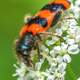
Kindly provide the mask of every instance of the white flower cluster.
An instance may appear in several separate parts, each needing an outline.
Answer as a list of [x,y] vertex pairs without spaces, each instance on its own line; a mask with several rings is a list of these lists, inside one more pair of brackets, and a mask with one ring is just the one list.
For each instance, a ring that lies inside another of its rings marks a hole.
[[76,18],[80,18],[80,13],[79,15],[80,11],[80,0],[76,0],[75,3],[75,7],[72,3],[72,8],[71,8],[74,13],[74,15]]
[[[69,10],[67,14],[69,14],[63,18],[65,19],[61,22],[61,27],[57,27],[55,30],[55,33],[52,34],[55,36],[52,36],[52,35],[47,38],[48,39],[44,41],[44,44],[40,45],[40,48],[42,52],[41,53],[42,57],[43,56],[40,60],[40,61],[35,63],[35,69],[30,68],[24,65],[26,64],[23,63],[22,62],[18,68],[15,64],[14,66],[16,67],[16,73],[12,76],[18,76],[18,80],[65,80],[65,76],[67,65],[67,64],[71,62],[71,56],[69,55],[74,54],[78,54],[80,51],[80,26],[78,26],[78,24],[76,20],[78,17],[79,19],[80,13],[79,15],[80,11],[80,0],[76,0],[75,6],[72,5],[70,10]],[[55,34],[57,35],[54,35]]]

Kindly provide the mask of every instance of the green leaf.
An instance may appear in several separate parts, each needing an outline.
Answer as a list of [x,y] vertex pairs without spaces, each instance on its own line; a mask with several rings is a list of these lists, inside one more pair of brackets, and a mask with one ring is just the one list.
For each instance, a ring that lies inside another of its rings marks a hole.
[[41,67],[40,71],[44,71],[50,67],[48,62],[47,59],[45,59]]
[[74,73],[72,68],[69,63],[67,67],[67,71],[68,79],[66,80],[77,80],[75,73]]
[[77,20],[77,25],[80,26],[80,16]]
[[72,1],[75,6],[75,1],[77,0],[72,0]]
[[36,52],[34,56],[33,57],[33,62],[34,64],[39,61],[38,56],[37,49]]

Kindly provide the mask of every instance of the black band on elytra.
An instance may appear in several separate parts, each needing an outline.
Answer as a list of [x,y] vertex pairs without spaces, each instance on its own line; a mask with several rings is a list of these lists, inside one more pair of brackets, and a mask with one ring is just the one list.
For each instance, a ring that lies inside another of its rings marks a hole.
[[46,27],[48,23],[47,24],[47,19],[46,18],[42,18],[38,16],[36,17],[31,19],[28,23],[28,25],[30,25],[34,23],[37,24],[41,25],[42,27]]
[[44,6],[41,10],[48,10],[52,12],[54,12],[58,10],[59,9],[67,9],[63,6],[65,5],[59,4],[54,4],[56,3],[52,4],[48,4]]

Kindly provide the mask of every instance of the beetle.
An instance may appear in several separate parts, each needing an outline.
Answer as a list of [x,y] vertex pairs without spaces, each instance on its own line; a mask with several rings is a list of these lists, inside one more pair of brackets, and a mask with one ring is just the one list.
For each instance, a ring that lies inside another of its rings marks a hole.
[[38,48],[37,40],[40,39],[39,33],[40,34],[42,32],[47,32],[47,30],[56,24],[57,24],[57,23],[59,20],[61,16],[62,12],[63,10],[63,12],[70,7],[71,3],[67,0],[56,0],[47,4],[42,8],[41,9],[39,12],[29,19],[27,23],[23,26],[20,32],[19,38],[17,42],[16,43],[16,53],[18,57],[20,60],[20,61],[24,62],[27,66],[32,66],[32,62],[33,63],[31,59],[31,51],[36,48]]

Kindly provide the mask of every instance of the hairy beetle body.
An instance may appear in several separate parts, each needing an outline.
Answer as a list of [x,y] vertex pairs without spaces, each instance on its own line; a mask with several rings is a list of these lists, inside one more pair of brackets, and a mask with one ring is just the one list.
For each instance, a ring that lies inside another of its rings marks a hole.
[[22,29],[21,29],[20,33],[20,37],[17,44],[16,45],[16,54],[21,56],[22,59],[27,63],[31,62],[30,61],[29,57],[30,59],[30,52],[35,45],[36,40],[35,37],[41,32],[46,32],[50,27],[55,25],[59,20],[60,17],[62,13],[62,10],[64,13],[64,10],[68,9],[70,6],[70,2],[67,0],[55,0],[55,1],[50,3],[46,5],[34,16],[30,19],[29,20],[27,23],[27,25],[26,23]]

